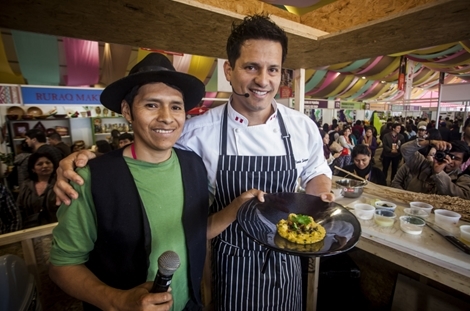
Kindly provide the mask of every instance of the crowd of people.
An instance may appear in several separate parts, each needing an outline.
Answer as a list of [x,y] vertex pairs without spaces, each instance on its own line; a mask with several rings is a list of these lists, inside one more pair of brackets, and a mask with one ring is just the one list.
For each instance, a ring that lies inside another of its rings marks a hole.
[[[25,133],[25,138],[19,146],[18,153],[14,159],[14,169],[8,174],[8,187],[2,185],[0,189],[0,234],[11,232],[57,221],[56,213],[58,208],[56,204],[56,196],[53,190],[56,178],[56,170],[60,161],[73,152],[86,149],[84,141],[76,141],[71,147],[63,142],[60,134],[54,131],[47,134],[39,129],[32,129]],[[105,140],[97,141],[94,150],[98,156],[115,149],[123,147],[133,142],[133,135],[129,133],[121,133],[115,145]]]
[[[447,117],[439,123],[439,128],[435,128],[436,122],[425,118],[410,118],[402,119],[398,117],[394,120],[390,119],[383,125],[378,134],[374,126],[364,126],[364,122],[358,120],[352,128],[350,124],[344,123],[339,128],[337,120],[332,120],[332,125],[323,124],[320,132],[324,139],[324,154],[327,162],[335,175],[340,176],[349,176],[346,171],[378,184],[421,193],[448,195],[455,196],[466,199],[470,199],[470,118],[454,121]],[[379,158],[383,169],[378,168],[374,158],[377,147],[381,147],[381,154]],[[338,145],[342,147],[342,151],[337,150]],[[390,164],[392,169],[388,180]],[[329,136],[325,131],[329,131]]]

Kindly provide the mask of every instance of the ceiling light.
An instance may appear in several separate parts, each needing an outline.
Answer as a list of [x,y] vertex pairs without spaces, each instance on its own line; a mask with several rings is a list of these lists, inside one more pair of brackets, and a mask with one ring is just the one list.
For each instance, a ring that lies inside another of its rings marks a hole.
[[364,77],[363,75],[362,79],[366,79],[365,75]]

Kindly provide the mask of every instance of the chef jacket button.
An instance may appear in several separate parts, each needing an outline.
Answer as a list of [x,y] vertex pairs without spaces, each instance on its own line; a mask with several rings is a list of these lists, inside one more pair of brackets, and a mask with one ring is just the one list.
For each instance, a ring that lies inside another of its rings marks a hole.
[[237,134],[239,130],[238,129],[237,127],[235,130],[235,131]]
[[273,132],[276,133],[279,131],[276,129],[274,129]]

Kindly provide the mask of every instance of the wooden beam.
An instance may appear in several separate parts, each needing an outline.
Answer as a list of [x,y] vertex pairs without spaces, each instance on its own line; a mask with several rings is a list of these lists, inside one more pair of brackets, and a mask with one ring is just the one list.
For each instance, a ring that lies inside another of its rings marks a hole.
[[437,0],[396,0],[392,1],[374,0],[339,0],[321,7],[313,11],[300,16],[300,23],[315,28],[320,29],[326,32],[337,32],[362,25],[366,23],[375,21],[393,14],[403,13],[416,7],[439,1]]
[[[193,0],[135,0],[131,2],[124,0],[97,1],[93,0],[74,0],[62,1],[58,0],[40,1],[18,0],[3,0],[0,12],[0,27],[77,38],[173,51],[220,58],[226,58],[225,47],[232,23],[241,19],[243,15],[205,4],[199,4]],[[318,40],[307,32],[315,30],[304,25],[298,27],[290,20],[274,17],[276,21],[287,29],[289,40],[289,53],[285,64],[287,68],[312,68],[381,55],[458,41],[470,38],[470,29],[469,24],[470,8],[468,0],[437,0],[432,3],[348,30],[323,36]]]

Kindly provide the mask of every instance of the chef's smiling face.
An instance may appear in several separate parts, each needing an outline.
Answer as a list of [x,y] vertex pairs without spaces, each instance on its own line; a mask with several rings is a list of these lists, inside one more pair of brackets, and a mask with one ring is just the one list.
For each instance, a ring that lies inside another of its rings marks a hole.
[[[127,120],[132,122],[137,153],[155,154],[155,152],[161,155],[163,160],[171,154],[171,150],[173,146],[179,138],[183,129],[186,117],[184,106],[183,96],[181,92],[163,83],[150,83],[140,87],[135,97],[131,108],[124,102],[122,106],[122,114]],[[132,109],[132,115],[130,110]]]
[[224,69],[227,80],[231,83],[233,88],[236,93],[243,94],[248,93],[249,97],[233,94],[231,103],[233,108],[238,112],[252,121],[252,117],[263,118],[265,122],[272,112],[271,105],[272,101],[278,90],[281,79],[282,55],[282,48],[280,43],[275,41],[250,39],[245,41],[241,46],[240,51],[240,57],[231,66],[228,61],[224,65]]

